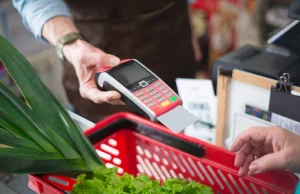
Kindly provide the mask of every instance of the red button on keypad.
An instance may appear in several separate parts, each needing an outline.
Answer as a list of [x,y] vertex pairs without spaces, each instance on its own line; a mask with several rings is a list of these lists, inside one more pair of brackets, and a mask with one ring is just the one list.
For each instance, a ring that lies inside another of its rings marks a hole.
[[165,86],[163,85],[161,86],[157,89],[161,90],[165,89]]
[[139,96],[138,97],[144,94],[144,92],[139,92],[135,94],[137,95],[135,96]]
[[170,92],[166,94],[166,97],[170,97],[174,94],[171,92]]
[[158,105],[156,105],[151,108],[153,111],[158,111],[161,107]]
[[145,95],[139,97],[141,98],[139,99],[143,100],[147,98],[147,96]]
[[159,92],[158,94],[154,95],[153,98],[156,99],[162,96]]
[[146,98],[148,99],[144,100],[144,103],[148,103],[152,101],[152,99],[150,98]]
[[152,86],[149,87],[144,91],[149,92],[155,89],[153,88],[155,87],[150,87]]
[[153,90],[155,91],[152,91],[149,93],[151,96],[159,92],[157,90]]
[[170,91],[167,89],[166,89],[161,92],[164,94],[168,92]]
[[161,102],[167,98],[164,97],[160,97],[162,98],[157,99],[157,102]]
[[156,103],[152,101],[152,102],[149,103],[148,106],[151,107],[155,105]]
[[156,88],[157,87],[163,84],[160,82],[156,82],[158,83],[155,83]]

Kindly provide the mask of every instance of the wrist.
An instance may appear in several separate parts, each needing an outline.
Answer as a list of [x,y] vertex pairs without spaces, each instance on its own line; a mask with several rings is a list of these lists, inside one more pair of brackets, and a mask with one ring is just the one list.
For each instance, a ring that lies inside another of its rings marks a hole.
[[60,58],[64,60],[66,59],[64,53],[64,47],[73,43],[77,41],[78,40],[79,40],[83,39],[82,35],[79,33],[72,32],[70,33],[69,33],[63,36],[57,41],[56,46],[57,53],[59,57]]
[[80,31],[76,28],[71,19],[65,16],[57,16],[47,21],[44,25],[42,30],[42,34],[45,39],[49,41],[52,45],[56,45],[60,38],[67,34],[74,32],[78,32]]
[[75,52],[73,51],[80,49],[85,43],[86,45],[86,41],[81,39],[78,39],[73,42],[64,46],[62,51],[64,56],[66,60],[70,61],[71,59],[72,52],[73,53]]

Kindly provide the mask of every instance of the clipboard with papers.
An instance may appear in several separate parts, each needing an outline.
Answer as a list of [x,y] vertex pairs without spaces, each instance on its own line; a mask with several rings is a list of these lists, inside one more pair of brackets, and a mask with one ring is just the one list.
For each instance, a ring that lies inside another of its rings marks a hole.
[[299,115],[300,109],[300,87],[293,85],[285,79],[278,80],[272,79],[255,74],[235,69],[230,70],[220,67],[218,75],[217,98],[218,98],[216,132],[216,145],[223,147],[229,147],[225,140],[230,139],[232,142],[232,138],[236,113],[245,113],[245,107],[249,105],[260,108],[260,109],[275,113],[280,116],[285,117],[294,121],[300,121]]

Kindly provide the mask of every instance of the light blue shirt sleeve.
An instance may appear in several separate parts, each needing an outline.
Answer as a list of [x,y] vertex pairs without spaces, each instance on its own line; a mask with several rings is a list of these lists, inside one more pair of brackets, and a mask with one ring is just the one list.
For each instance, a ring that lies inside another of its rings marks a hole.
[[47,42],[42,36],[42,29],[44,24],[50,19],[56,16],[64,16],[71,17],[71,14],[67,6],[63,0],[13,0],[13,4],[20,14],[22,16],[25,27],[30,30],[30,31],[34,36],[37,39],[43,42]]
[[188,0],[189,5],[190,4],[193,4],[197,1],[195,0]]

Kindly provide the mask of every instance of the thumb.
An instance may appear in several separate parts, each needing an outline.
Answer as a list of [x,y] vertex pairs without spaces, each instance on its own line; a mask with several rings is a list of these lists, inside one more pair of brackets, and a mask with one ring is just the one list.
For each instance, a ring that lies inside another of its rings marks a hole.
[[260,158],[255,160],[250,164],[249,169],[249,175],[253,174],[257,174],[273,170],[282,170],[284,166],[285,162],[285,161],[282,150],[281,152],[272,153],[265,155]]
[[115,66],[119,64],[120,63],[120,59],[117,57],[109,54],[103,53],[93,52],[90,52],[86,53],[85,59],[87,60],[83,63],[88,67],[89,66],[97,65],[101,67],[106,67]]

